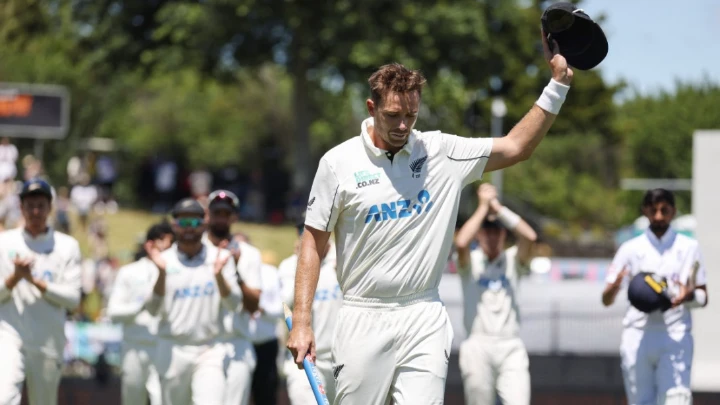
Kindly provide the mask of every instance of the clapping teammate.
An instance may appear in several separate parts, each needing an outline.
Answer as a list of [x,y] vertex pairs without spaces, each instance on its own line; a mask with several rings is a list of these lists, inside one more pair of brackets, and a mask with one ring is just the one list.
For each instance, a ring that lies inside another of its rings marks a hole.
[[257,364],[257,357],[250,339],[250,324],[252,315],[258,308],[262,285],[261,274],[262,261],[260,250],[245,242],[235,240],[231,233],[231,226],[237,219],[237,212],[239,208],[239,200],[234,194],[226,190],[216,190],[209,195],[207,212],[208,226],[207,232],[203,236],[203,242],[212,246],[228,248],[232,256],[230,260],[235,269],[233,283],[242,293],[242,305],[233,309],[226,308],[222,313],[223,323],[222,337],[227,351],[228,363],[225,405],[244,405],[249,402],[253,373]]
[[[537,237],[536,233],[522,218],[500,203],[494,186],[485,182],[478,189],[479,204],[475,212],[465,223],[456,236],[458,271],[462,282],[464,305],[464,322],[468,337],[460,346],[459,359],[465,393],[465,403],[479,405],[494,404],[496,391],[504,405],[530,405],[530,385],[529,360],[525,346],[519,336],[520,319],[516,293],[520,277],[528,274],[533,245]],[[505,249],[507,230],[512,232],[517,242],[514,246]],[[472,241],[478,241],[478,249],[470,250]]]
[[146,305],[150,313],[159,317],[156,365],[160,379],[163,405],[191,404],[198,405],[223,405],[226,391],[226,347],[219,338],[222,330],[221,306],[232,312],[241,305],[242,295],[238,286],[235,266],[229,251],[201,242],[206,227],[204,208],[194,199],[185,199],[176,204],[172,212],[173,220],[172,227],[177,242],[164,252],[153,246],[147,254],[157,267],[158,275],[151,298]]
[[[121,398],[124,405],[146,404],[150,400],[151,405],[161,405],[160,383],[154,364],[157,335],[158,319],[147,311],[144,304],[151,294],[158,275],[157,268],[149,258],[143,257],[136,261],[120,268],[117,274],[108,303],[107,314],[112,322],[121,324],[123,329],[122,367],[122,381]],[[165,251],[172,245],[174,237],[171,226],[165,222],[151,226],[146,235],[145,250]]]
[[20,194],[21,208],[25,226],[0,233],[0,323],[0,352],[2,356],[2,366],[0,370],[0,405],[20,405],[24,380],[27,385],[27,392],[30,405],[51,405],[56,404],[63,363],[63,352],[66,341],[65,332],[66,311],[77,309],[80,301],[80,253],[79,244],[74,238],[56,231],[47,225],[52,203],[52,190],[49,184],[42,180],[34,179],[24,183]]

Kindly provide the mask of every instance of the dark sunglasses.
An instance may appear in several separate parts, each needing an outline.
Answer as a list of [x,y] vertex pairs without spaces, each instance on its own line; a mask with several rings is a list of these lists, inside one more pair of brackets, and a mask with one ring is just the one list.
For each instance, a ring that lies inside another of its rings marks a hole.
[[182,228],[196,228],[200,227],[204,223],[203,219],[199,218],[180,218],[175,220],[175,224],[178,226]]

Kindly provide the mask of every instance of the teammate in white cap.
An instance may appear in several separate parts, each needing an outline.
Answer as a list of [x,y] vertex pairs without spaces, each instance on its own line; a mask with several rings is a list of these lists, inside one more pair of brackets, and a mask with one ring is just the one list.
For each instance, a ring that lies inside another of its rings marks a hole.
[[320,269],[320,257],[333,230],[337,241],[338,276],[345,303],[340,311],[332,352],[336,378],[337,404],[384,404],[391,398],[395,404],[442,404],[453,332],[447,314],[438,294],[439,281],[450,252],[461,190],[464,186],[481,178],[483,172],[505,168],[528,158],[552,125],[568,92],[573,72],[560,54],[552,55],[543,36],[545,52],[553,77],[538,101],[505,137],[472,139],[437,132],[422,132],[413,130],[419,112],[421,92],[425,80],[421,74],[397,64],[383,66],[369,78],[371,97],[366,103],[370,117],[361,124],[361,134],[329,150],[321,159],[311,190],[297,269],[293,326],[287,345],[300,367],[306,354],[316,357],[316,348],[311,319],[312,305]]
[[257,365],[257,357],[250,338],[250,323],[252,315],[258,308],[262,285],[261,272],[262,261],[260,251],[246,242],[239,242],[231,235],[231,226],[237,219],[237,212],[239,208],[239,200],[232,192],[225,190],[217,190],[208,195],[208,207],[207,211],[208,225],[207,233],[203,237],[204,242],[213,246],[226,246],[232,254],[232,261],[236,268],[234,284],[241,289],[243,297],[242,307],[232,310],[223,310],[223,324],[222,337],[225,343],[228,358],[227,383],[225,398],[225,405],[244,405],[249,402],[253,373]]
[[630,305],[623,321],[624,330],[622,335],[620,352],[626,393],[629,405],[663,404],[668,405],[692,405],[692,395],[690,381],[693,355],[692,320],[690,309],[706,306],[708,301],[706,286],[706,273],[697,240],[677,233],[669,227],[676,212],[674,195],[664,188],[646,191],[642,204],[643,214],[650,220],[650,226],[644,233],[622,244],[615,255],[606,279],[607,284],[602,296],[602,301],[605,306],[611,305],[625,281],[642,272],[649,272],[665,278],[672,298],[672,308],[663,312],[657,310],[648,314]]
[[0,404],[20,405],[23,384],[25,380],[30,405],[56,405],[63,361],[63,352],[66,341],[64,330],[67,310],[76,310],[80,301],[80,252],[78,243],[74,238],[56,231],[47,226],[52,202],[52,188],[43,180],[31,180],[25,183],[20,194],[22,214],[25,221],[25,227],[7,231],[0,234],[0,334],[0,352],[2,356],[2,365],[0,369]]
[[147,253],[158,269],[158,275],[151,297],[145,305],[149,312],[160,317],[155,363],[160,379],[163,405],[191,404],[202,405],[223,405],[226,386],[226,348],[219,338],[222,329],[221,316],[221,305],[232,312],[241,306],[242,295],[237,284],[236,271],[229,251],[202,242],[202,235],[206,228],[204,208],[194,199],[184,199],[173,208],[173,229],[177,242],[162,254],[156,246]]
[[[330,403],[334,403],[335,394],[332,361],[332,340],[338,314],[342,304],[342,295],[337,278],[335,248],[330,241],[321,256],[320,272],[312,308],[312,326],[318,337],[316,344],[316,365],[326,391],[326,395]],[[289,358],[284,366],[288,395],[292,405],[311,404],[315,401],[311,387],[304,371],[298,369],[293,358]],[[295,254],[284,260],[279,266],[280,277],[282,289],[282,299],[291,306],[294,301],[294,290],[300,242],[299,238],[295,248]],[[302,237],[304,227],[301,223],[298,227],[298,236]]]
[[[464,322],[468,337],[461,345],[459,353],[459,363],[463,381],[466,403],[471,405],[495,404],[496,391],[504,405],[530,405],[530,386],[529,359],[525,346],[519,337],[520,319],[516,293],[520,277],[528,274],[533,245],[537,237],[535,231],[519,216],[498,201],[495,186],[484,182],[478,189],[479,204],[476,211],[464,224],[455,237],[457,251],[458,271],[462,282],[464,305]],[[518,242],[513,246],[505,249],[507,229],[512,232]],[[476,240],[479,245],[478,249],[470,250],[471,243]]]
[[[144,305],[157,279],[157,268],[149,258],[143,257],[119,269],[108,302],[107,313],[112,322],[121,324],[123,328],[122,369],[122,380],[121,397],[123,405],[147,404],[149,399],[151,405],[161,405],[160,381],[154,365],[158,320],[148,312]],[[146,250],[156,249],[163,252],[173,244],[173,234],[170,225],[166,223],[154,224],[148,229],[144,246]]]

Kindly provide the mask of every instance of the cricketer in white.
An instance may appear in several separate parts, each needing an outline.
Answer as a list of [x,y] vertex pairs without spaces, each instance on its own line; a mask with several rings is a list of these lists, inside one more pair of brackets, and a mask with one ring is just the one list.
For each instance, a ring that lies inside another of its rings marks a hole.
[[26,380],[30,405],[56,405],[63,361],[63,352],[66,341],[64,330],[67,310],[75,310],[80,303],[80,251],[78,243],[73,237],[57,232],[46,225],[51,208],[52,194],[51,187],[43,180],[30,180],[24,184],[20,196],[25,228],[9,230],[0,234],[0,275],[4,281],[0,286],[0,352],[2,356],[2,366],[0,370],[0,405],[19,405],[21,400],[23,381]]
[[[495,404],[496,391],[504,405],[529,405],[531,393],[528,353],[519,335],[520,325],[520,312],[516,298],[520,278],[528,274],[533,244],[537,237],[536,233],[522,218],[500,203],[494,186],[485,182],[478,189],[479,204],[475,212],[463,225],[455,237],[457,252],[458,271],[462,283],[464,307],[464,322],[468,337],[462,344],[459,351],[459,362],[465,394],[465,402],[469,405]],[[507,230],[511,231],[518,242],[505,250]],[[478,248],[470,251],[470,243],[477,239]]]
[[231,261],[235,266],[235,275],[232,286],[239,288],[243,296],[242,304],[235,308],[224,308],[221,312],[222,323],[221,338],[225,346],[227,359],[225,405],[244,405],[249,404],[253,373],[257,365],[257,357],[250,338],[250,321],[253,313],[258,307],[262,284],[261,275],[262,260],[260,251],[245,241],[236,241],[231,234],[231,225],[236,221],[240,203],[234,194],[226,190],[216,190],[209,195],[206,213],[208,221],[207,231],[203,236],[203,242],[212,246],[226,247],[232,255]]
[[[317,357],[315,363],[325,389],[327,398],[332,405],[335,401],[335,383],[333,375],[332,356],[332,341],[339,311],[342,306],[342,293],[337,279],[335,246],[330,241],[321,259],[319,279],[312,307],[312,321],[313,329],[317,335],[316,349]],[[289,398],[292,405],[299,405],[310,404],[315,401],[312,389],[304,371],[298,369],[291,356],[285,363],[284,370],[287,377],[286,383]],[[296,253],[282,261],[279,266],[279,273],[281,282],[282,300],[291,307],[294,300],[294,291],[299,245],[299,239],[296,248]],[[303,230],[301,225],[298,236],[302,236]]]
[[307,353],[316,358],[316,345],[312,325],[312,306],[320,270],[320,256],[334,230],[337,246],[337,272],[344,299],[335,330],[332,353],[336,382],[336,403],[346,405],[381,405],[391,400],[396,404],[442,404],[453,332],[447,313],[439,297],[438,286],[450,252],[461,191],[464,186],[481,178],[483,172],[504,168],[528,158],[550,128],[568,92],[573,73],[563,56],[551,53],[543,36],[545,56],[552,69],[553,78],[537,102],[507,136],[500,138],[466,138],[439,132],[421,132],[413,129],[420,107],[421,93],[425,80],[420,73],[396,64],[383,66],[369,78],[372,97],[366,101],[369,117],[362,123],[360,135],[332,148],[321,160],[311,190],[297,270],[292,330],[287,345],[300,367]]
[[[121,398],[123,405],[147,404],[149,399],[151,405],[161,405],[161,395],[159,378],[154,362],[157,337],[158,319],[147,311],[144,305],[150,295],[158,276],[157,268],[149,258],[143,257],[136,261],[122,267],[118,271],[111,294],[108,301],[107,314],[112,322],[121,324],[123,332],[122,355],[122,375]],[[171,246],[173,235],[169,224],[156,224],[149,229],[146,236],[145,249],[150,250],[155,247],[162,252]]]
[[159,316],[158,339],[155,362],[160,378],[163,405],[191,404],[196,405],[223,405],[226,387],[226,348],[219,338],[222,330],[221,305],[228,310],[236,310],[241,306],[242,294],[238,287],[235,266],[229,251],[201,242],[205,228],[204,209],[196,200],[186,199],[178,203],[173,210],[173,229],[177,242],[163,253],[155,249],[148,254],[158,269],[158,278],[151,298],[146,306],[150,313]]
[[[643,214],[650,220],[650,227],[642,234],[622,244],[615,255],[606,279],[607,284],[602,296],[603,304],[607,306],[611,305],[620,289],[635,275],[641,272],[650,272],[666,278],[673,301],[673,307],[663,312],[658,310],[647,314],[630,305],[623,321],[624,330],[622,335],[620,351],[626,394],[629,405],[692,405],[692,395],[690,382],[693,354],[692,320],[690,309],[704,307],[707,303],[706,272],[697,241],[671,229],[670,224],[676,212],[674,195],[669,190],[655,189],[646,192],[642,205]],[[698,271],[692,280],[692,270],[696,265]]]

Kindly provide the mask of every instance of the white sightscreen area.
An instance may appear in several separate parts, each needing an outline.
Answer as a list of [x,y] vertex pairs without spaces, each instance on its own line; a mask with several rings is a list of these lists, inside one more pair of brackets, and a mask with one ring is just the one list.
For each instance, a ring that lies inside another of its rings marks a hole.
[[709,302],[706,308],[693,310],[693,332],[695,345],[692,375],[692,387],[694,391],[705,392],[720,392],[720,130],[699,130],[694,132],[693,151],[693,160],[692,211],[697,221],[696,235],[704,258],[707,275],[708,296]]

